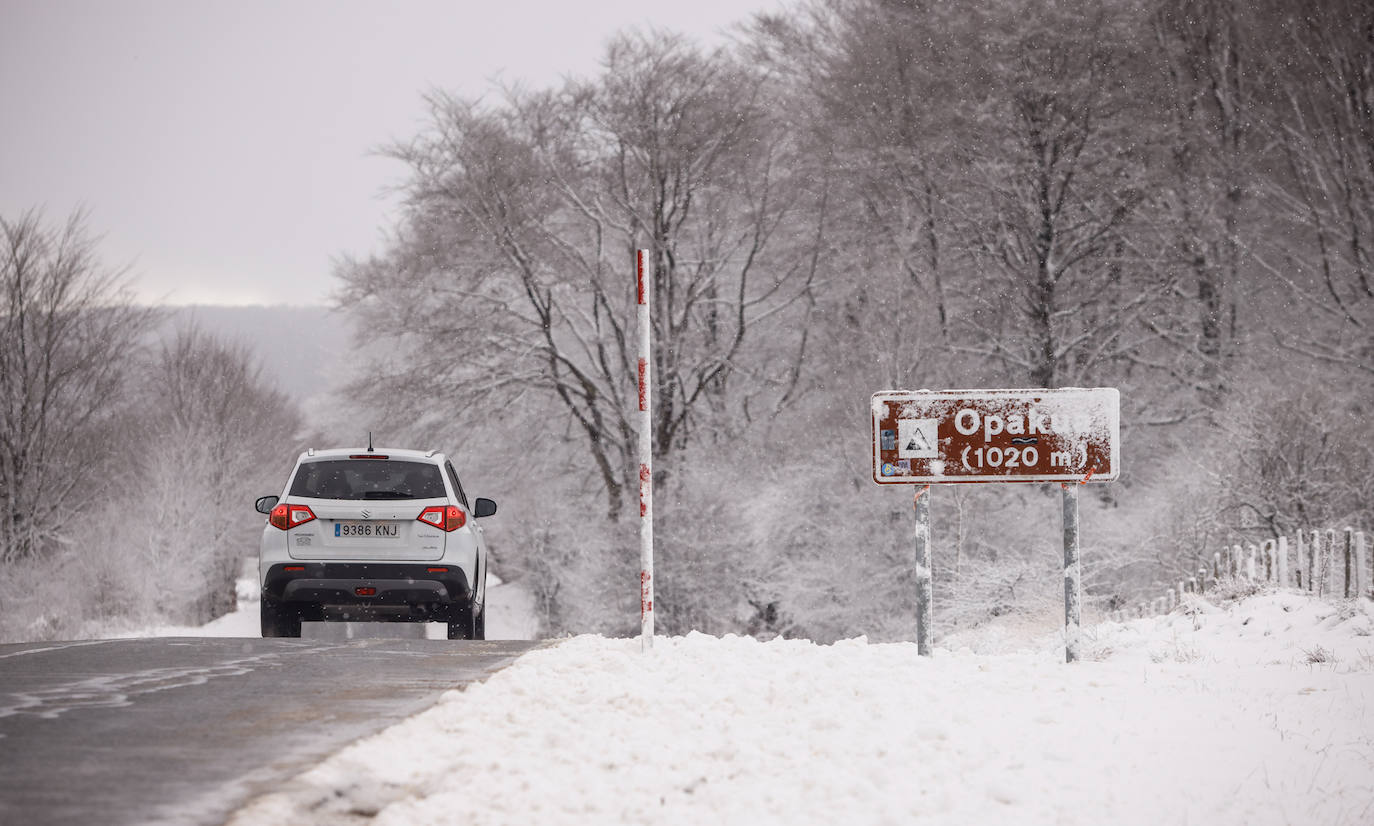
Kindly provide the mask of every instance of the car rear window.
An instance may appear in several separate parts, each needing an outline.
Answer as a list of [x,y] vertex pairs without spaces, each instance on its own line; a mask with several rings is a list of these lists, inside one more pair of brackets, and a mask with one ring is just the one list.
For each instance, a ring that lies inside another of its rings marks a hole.
[[440,469],[436,464],[408,461],[367,459],[369,460],[323,460],[301,464],[290,489],[290,496],[346,500],[388,500],[437,498],[446,496]]

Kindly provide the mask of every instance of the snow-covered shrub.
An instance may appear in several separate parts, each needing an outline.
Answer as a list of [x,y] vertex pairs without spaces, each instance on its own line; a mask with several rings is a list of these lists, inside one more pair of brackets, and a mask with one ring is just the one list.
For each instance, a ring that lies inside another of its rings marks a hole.
[[1367,437],[1369,399],[1350,395],[1346,389],[1333,386],[1333,377],[1320,371],[1296,378],[1303,390],[1277,393],[1260,386],[1237,394],[1223,421],[1226,449],[1218,450],[1214,460],[1221,473],[1217,487],[1228,522],[1253,524],[1268,531],[1261,538],[1292,534],[1296,530],[1352,525],[1358,529],[1373,530],[1367,505],[1374,496],[1374,447]]
[[1302,649],[1307,664],[1334,663],[1336,659],[1333,653],[1319,644],[1306,648]]
[[1204,596],[1208,601],[1215,605],[1235,601],[1259,594],[1271,593],[1278,587],[1273,583],[1257,580],[1251,580],[1242,576],[1235,577],[1229,576],[1223,576],[1214,583],[1206,592]]
[[1176,636],[1172,641],[1152,647],[1149,652],[1150,660],[1155,663],[1196,663],[1204,660],[1205,656],[1198,648],[1187,642],[1179,640]]

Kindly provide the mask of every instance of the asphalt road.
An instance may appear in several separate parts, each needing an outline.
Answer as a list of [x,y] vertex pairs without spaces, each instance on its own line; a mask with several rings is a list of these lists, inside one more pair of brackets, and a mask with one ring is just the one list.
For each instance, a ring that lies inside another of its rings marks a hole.
[[273,790],[343,746],[429,707],[445,691],[484,679],[539,643],[508,641],[467,642],[415,639],[293,640],[166,638],[0,646],[0,824],[219,824],[249,799]]

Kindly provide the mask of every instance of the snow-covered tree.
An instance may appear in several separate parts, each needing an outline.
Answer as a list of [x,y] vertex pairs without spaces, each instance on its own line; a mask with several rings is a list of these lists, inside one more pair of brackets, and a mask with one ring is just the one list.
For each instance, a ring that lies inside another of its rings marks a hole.
[[49,223],[39,211],[29,211],[13,219],[0,217],[0,562],[8,563],[52,551],[65,529],[77,523],[97,499],[111,453],[106,449],[120,408],[122,384],[155,313],[132,305],[125,272],[102,263],[81,211],[61,224]]

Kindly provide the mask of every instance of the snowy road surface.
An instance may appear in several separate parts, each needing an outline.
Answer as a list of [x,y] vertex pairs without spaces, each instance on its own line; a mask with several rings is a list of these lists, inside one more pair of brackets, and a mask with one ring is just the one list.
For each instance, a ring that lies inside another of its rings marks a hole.
[[436,707],[339,753],[237,813],[233,825],[370,823],[379,826],[486,823],[976,824],[1110,824],[1114,826],[1310,824],[1365,826],[1374,822],[1374,624],[1368,602],[1329,603],[1287,592],[1254,598],[1220,610],[1197,604],[1197,613],[1098,626],[1088,632],[1087,661],[1065,666],[1062,646],[1046,639],[1017,651],[937,650],[935,658],[919,658],[912,644],[872,645],[857,639],[833,645],[700,636],[659,640],[651,654],[640,654],[638,641],[580,637],[527,655],[481,684],[447,694]]
[[427,708],[445,691],[487,676],[536,644],[525,642],[465,642],[382,639],[339,641],[166,638],[0,646],[0,824],[78,824],[223,823],[237,805],[280,784],[351,742]]
[[[260,637],[259,584],[257,579],[256,556],[244,560],[244,575],[237,582],[238,609],[203,626],[161,626],[116,630],[106,628],[90,635],[94,638],[115,637],[239,637],[256,638]],[[539,627],[533,596],[519,583],[503,583],[494,575],[489,574],[487,590],[487,615],[486,638],[490,640],[535,639]],[[446,639],[446,629],[444,624],[308,622],[303,624],[302,638],[337,640],[364,638]]]

